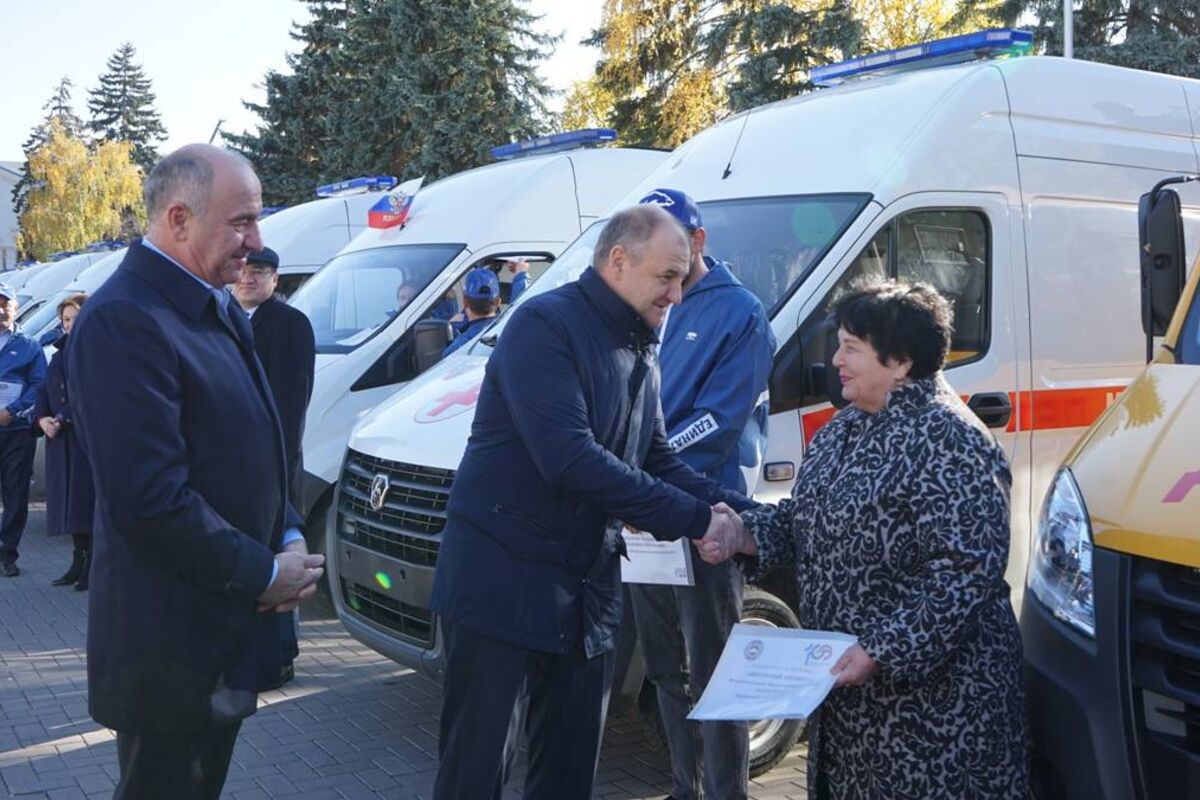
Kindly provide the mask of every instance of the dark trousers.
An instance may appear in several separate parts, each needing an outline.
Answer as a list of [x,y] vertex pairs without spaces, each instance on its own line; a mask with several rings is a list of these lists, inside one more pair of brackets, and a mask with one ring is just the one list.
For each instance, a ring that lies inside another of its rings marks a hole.
[[113,796],[114,800],[218,800],[225,782],[240,722],[202,733],[181,735],[142,735],[117,732],[117,744],[120,779]]
[[521,726],[521,715],[528,701],[524,727],[528,739],[529,761],[523,796],[527,800],[587,800],[591,795],[607,711],[614,659],[612,651],[588,660],[579,643],[565,656],[528,650],[443,621],[446,655],[439,746],[440,765],[433,800],[483,800],[499,797]]
[[630,585],[634,615],[647,672],[656,689],[657,703],[669,747],[673,779],[671,796],[680,800],[696,800],[701,797],[725,800],[743,800],[747,797],[749,743],[747,722],[699,722],[686,719],[694,703],[698,701],[714,671],[732,627],[740,621],[744,586],[743,573],[730,561],[714,566],[694,557],[695,586]]
[[30,488],[36,441],[28,429],[0,432],[0,500],[3,504],[3,513],[0,519],[0,560],[16,561],[18,556],[18,545],[27,522]]

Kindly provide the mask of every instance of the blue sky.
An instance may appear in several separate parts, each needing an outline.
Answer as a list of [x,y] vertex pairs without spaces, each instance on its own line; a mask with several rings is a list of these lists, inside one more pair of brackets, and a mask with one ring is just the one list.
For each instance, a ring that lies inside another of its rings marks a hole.
[[[298,0],[205,0],[193,3],[169,3],[141,0],[4,0],[0,8],[6,31],[0,57],[0,160],[22,160],[20,147],[43,114],[42,107],[63,75],[73,80],[76,111],[86,118],[86,90],[95,87],[109,57],[124,40],[133,44],[157,95],[157,105],[169,133],[164,151],[192,141],[207,141],[219,119],[225,131],[239,131],[253,126],[256,118],[241,107],[241,99],[262,100],[261,81],[267,70],[285,68],[284,54],[299,49],[288,34],[294,21],[307,18],[306,5]],[[590,73],[597,52],[575,44],[599,22],[601,0],[529,0],[529,9],[545,16],[540,24],[546,32],[566,34],[553,57],[543,66],[543,74],[553,87],[564,88]]]

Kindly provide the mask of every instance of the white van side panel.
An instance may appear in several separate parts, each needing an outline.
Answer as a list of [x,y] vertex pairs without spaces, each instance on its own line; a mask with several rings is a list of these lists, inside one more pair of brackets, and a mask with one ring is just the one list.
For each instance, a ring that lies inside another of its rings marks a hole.
[[606,158],[604,152],[597,150],[582,150],[569,152],[569,161],[573,169],[578,213],[583,222],[581,229],[586,228],[593,220],[610,211],[614,205],[626,195],[630,186],[639,181],[667,158],[668,154],[662,151],[629,149],[621,159]]
[[[1032,486],[1040,488],[1030,499],[1035,524],[1047,488],[1059,464],[1086,428],[1142,369],[1145,359],[1145,341],[1140,322],[1140,271],[1138,254],[1137,199],[1165,174],[1143,169],[1038,158],[1021,158],[1028,245],[1028,303],[1030,314],[1030,391],[1020,399],[1032,430],[1031,453]],[[1200,193],[1190,188],[1180,192],[1190,206],[1184,217],[1190,262],[1200,241],[1200,213],[1193,205],[1200,200]],[[1195,171],[1193,163],[1183,171]]]
[[[1012,121],[1019,155],[1103,164],[1115,164],[1174,172],[1194,171],[1196,154],[1192,141],[1193,129],[1184,88],[1192,82],[1180,78],[1086,62],[1038,57],[1005,62],[1004,71],[1012,108]],[[1133,197],[1149,189],[1146,184]]]

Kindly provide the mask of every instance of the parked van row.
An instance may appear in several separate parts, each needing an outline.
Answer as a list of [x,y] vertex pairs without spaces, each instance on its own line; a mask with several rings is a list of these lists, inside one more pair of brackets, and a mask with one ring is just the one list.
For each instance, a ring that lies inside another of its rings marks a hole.
[[[1020,31],[989,31],[930,47],[930,59],[914,58],[911,49],[813,73],[830,88],[736,115],[693,137],[625,191],[610,209],[631,205],[657,187],[680,189],[698,200],[709,232],[708,246],[767,307],[779,346],[771,379],[768,452],[748,480],[756,498],[770,503],[789,492],[806,444],[834,412],[838,393],[828,368],[831,332],[825,318],[832,296],[858,278],[875,275],[929,282],[952,301],[956,327],[946,376],[1004,446],[1013,468],[1011,559],[1007,575],[1017,607],[1034,602],[1023,591],[1036,515],[1061,463],[1083,431],[1117,399],[1145,363],[1138,304],[1138,197],[1163,176],[1200,173],[1197,136],[1200,82],[1052,57],[1015,57],[1031,40]],[[428,603],[449,490],[465,445],[486,362],[509,317],[504,316],[475,341],[395,394],[391,389],[355,407],[358,414],[390,395],[354,427],[340,472],[321,481],[339,484],[327,525],[330,583],[339,616],[352,634],[378,651],[437,676],[444,649]],[[586,269],[607,210],[545,272],[519,302],[574,280]],[[790,571],[781,569],[756,587],[759,622],[780,625],[794,619],[795,592]],[[398,362],[415,376],[423,331],[417,329],[403,361],[379,344],[370,377],[357,377],[357,391],[367,391]],[[791,730],[757,725],[753,757],[760,770],[791,748]],[[1200,193],[1181,188],[1181,224],[1194,253],[1200,210]],[[325,347],[358,348],[376,332],[330,327]],[[627,699],[645,697],[646,686],[632,658],[618,680]],[[419,318],[452,281],[443,271],[441,281],[427,287],[414,313]],[[318,321],[339,306],[329,298],[322,310],[299,296],[296,301]],[[447,249],[423,254],[467,266],[474,261]],[[329,404],[314,399],[309,430],[317,430]],[[334,280],[336,260],[311,285]],[[369,490],[381,475],[390,489],[381,496]]]

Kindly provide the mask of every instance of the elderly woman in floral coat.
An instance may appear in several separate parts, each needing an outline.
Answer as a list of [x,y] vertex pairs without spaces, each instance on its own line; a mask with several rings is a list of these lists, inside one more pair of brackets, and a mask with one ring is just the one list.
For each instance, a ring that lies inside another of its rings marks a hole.
[[818,798],[1025,798],[1029,781],[1020,638],[1004,576],[1009,548],[1009,469],[1003,451],[940,377],[949,345],[951,312],[945,300],[928,286],[886,283],[860,286],[837,301],[832,314],[839,328],[839,347],[834,359],[849,405],[812,439],[790,500],[742,513],[745,527],[738,536],[699,544],[705,560],[719,560],[741,551],[752,574],[793,562],[797,568],[800,618],[804,627],[850,633],[859,640],[833,668],[838,683],[810,724],[809,789]]

